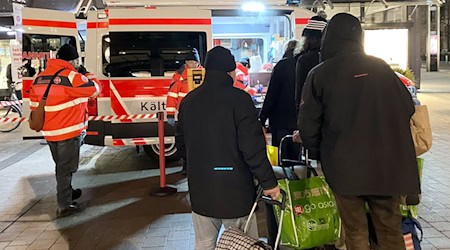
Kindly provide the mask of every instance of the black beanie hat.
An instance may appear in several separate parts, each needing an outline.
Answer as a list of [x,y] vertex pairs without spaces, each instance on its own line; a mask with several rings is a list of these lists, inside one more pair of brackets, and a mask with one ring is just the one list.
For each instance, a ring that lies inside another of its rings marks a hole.
[[59,50],[57,53],[56,57],[59,59],[61,59],[67,61],[75,60],[75,59],[79,58],[79,55],[76,49],[76,48],[69,44],[64,44]]
[[187,55],[185,59],[187,62],[187,60],[191,60],[195,61],[200,62],[200,58],[198,52],[196,48],[193,48]]
[[302,36],[316,38],[320,40],[322,36],[322,33],[327,24],[327,20],[324,18],[320,16],[313,16],[308,22],[308,23],[304,29],[302,35]]
[[251,67],[250,63],[250,59],[247,57],[243,57],[245,58],[241,58],[241,60],[239,62],[246,67],[249,68]]
[[224,72],[230,72],[235,70],[236,66],[235,60],[234,57],[229,50],[221,46],[216,46],[207,53],[206,58],[205,66],[206,70],[214,70]]

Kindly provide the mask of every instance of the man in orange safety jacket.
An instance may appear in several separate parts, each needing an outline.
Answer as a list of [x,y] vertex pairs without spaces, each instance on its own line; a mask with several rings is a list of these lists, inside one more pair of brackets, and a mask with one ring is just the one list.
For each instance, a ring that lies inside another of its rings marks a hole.
[[[30,92],[30,106],[31,110],[35,110],[38,106],[49,85],[49,92],[44,110],[45,110],[45,121],[41,132],[47,141],[56,165],[57,197],[58,208],[57,211],[57,217],[64,217],[79,212],[85,208],[81,205],[73,201],[81,197],[82,190],[72,188],[72,175],[77,171],[79,163],[80,148],[88,123],[88,116],[87,107],[88,99],[97,96],[101,90],[101,86],[96,78],[81,65],[76,48],[68,44],[64,44],[59,50],[57,54],[57,59],[50,59],[48,62],[48,67],[41,73],[35,79]],[[53,83],[50,87],[49,84],[53,77]]]
[[250,66],[248,58],[243,58],[241,61],[236,63],[236,79],[234,83],[234,87],[238,88],[247,92],[250,96],[254,96],[256,94],[256,90],[250,87],[249,84],[249,74],[248,70]]
[[[187,55],[185,59],[185,64],[180,67],[173,75],[167,97],[166,105],[167,119],[168,124],[175,126],[175,115],[179,107],[182,100],[189,92],[187,74],[189,69],[193,69],[201,67],[200,64],[200,58],[197,49],[193,48]],[[183,168],[181,172],[184,175],[186,175],[187,168],[186,167],[186,160],[184,155],[180,155],[183,159]],[[178,151],[182,152],[185,150],[180,150]]]

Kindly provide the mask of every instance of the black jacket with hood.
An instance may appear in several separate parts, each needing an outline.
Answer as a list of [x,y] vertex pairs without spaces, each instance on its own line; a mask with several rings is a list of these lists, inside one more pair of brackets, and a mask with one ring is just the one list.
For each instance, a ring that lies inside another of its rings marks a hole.
[[380,59],[366,55],[363,50],[361,26],[358,19],[348,14],[339,14],[334,16],[325,31],[321,52],[323,62],[313,69],[308,76],[303,91],[299,117],[300,134],[306,148],[320,150],[322,166],[326,179],[335,193],[342,195],[382,195],[393,196],[420,193],[418,169],[409,125],[410,119],[415,110],[411,95],[390,67]]
[[295,130],[297,127],[297,113],[295,105],[295,70],[297,57],[294,57],[294,50],[287,50],[283,57],[275,66],[272,73],[267,93],[261,110],[259,116],[261,123],[265,124],[266,119],[269,119],[269,126],[273,129],[290,129]]
[[[254,176],[265,190],[277,187],[277,182],[266,154],[266,145],[262,129],[257,118],[257,113],[251,98],[247,93],[233,86],[233,79],[225,72],[218,71],[207,67],[219,57],[210,56],[211,50],[206,57],[206,74],[204,83],[185,97],[182,102],[179,110],[176,139],[179,145],[185,145],[187,163],[189,188],[192,208],[195,213],[209,217],[226,219],[243,217],[248,215],[255,200],[256,193],[254,181]],[[214,51],[224,52],[224,48],[216,49]],[[233,57],[229,64],[235,65]]]
[[298,57],[295,72],[296,70],[295,81],[295,101],[296,111],[298,114],[301,96],[304,84],[308,74],[311,70],[313,68],[319,64],[320,54],[320,48],[313,48],[302,52]]

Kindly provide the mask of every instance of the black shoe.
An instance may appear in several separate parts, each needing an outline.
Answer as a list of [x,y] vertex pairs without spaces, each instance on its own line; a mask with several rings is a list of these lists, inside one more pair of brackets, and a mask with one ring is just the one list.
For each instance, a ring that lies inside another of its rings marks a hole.
[[80,198],[82,194],[82,190],[80,189],[72,189],[72,200],[76,200]]
[[58,209],[56,213],[57,218],[60,218],[72,215],[82,211],[86,208],[84,205],[78,204],[75,202],[73,202],[68,208],[64,209]]

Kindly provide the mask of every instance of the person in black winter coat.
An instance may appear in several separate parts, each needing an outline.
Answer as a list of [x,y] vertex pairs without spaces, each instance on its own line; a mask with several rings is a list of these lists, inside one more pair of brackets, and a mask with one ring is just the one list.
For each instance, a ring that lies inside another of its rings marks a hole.
[[259,117],[262,126],[265,126],[267,118],[269,121],[269,125],[272,135],[272,145],[278,147],[282,138],[287,135],[292,134],[297,128],[297,113],[295,107],[295,77],[296,57],[294,57],[294,51],[298,50],[299,42],[296,40],[292,40],[288,42],[283,58],[275,66],[272,73],[267,93],[265,97],[264,103],[260,112]]
[[[204,83],[199,87],[188,94],[180,104],[176,135],[177,144],[182,146],[186,151],[188,170],[188,181],[193,214],[194,227],[196,236],[195,243],[195,250],[210,250],[214,249],[221,225],[243,229],[245,221],[249,214],[256,197],[256,190],[254,178],[256,178],[266,194],[275,199],[279,197],[280,191],[274,173],[267,157],[264,135],[257,118],[257,113],[250,96],[245,92],[233,86],[236,66],[234,58],[230,51],[218,45],[207,53],[205,65],[206,71]],[[251,234],[256,237],[257,233],[252,226]]]
[[399,196],[404,195],[415,195],[420,193],[419,178],[414,146],[410,129],[410,119],[415,111],[414,104],[410,94],[388,64],[380,59],[365,54],[362,43],[362,29],[358,18],[348,14],[337,14],[332,18],[325,31],[321,51],[321,63],[309,73],[303,90],[299,116],[299,130],[303,144],[306,148],[320,151],[321,163],[326,179],[335,195],[338,208],[344,225],[347,249],[369,250],[368,231],[365,204],[368,203],[380,249],[405,249],[401,227],[402,219],[399,209]]
[[298,111],[302,90],[307,76],[310,71],[314,67],[319,64],[320,50],[323,29],[327,26],[327,20],[320,16],[313,16],[308,22],[302,33],[303,42],[302,51],[299,56],[297,60],[295,82],[295,102],[297,113]]
[[[299,51],[299,41],[292,40],[288,42],[283,58],[276,64],[272,73],[267,93],[261,110],[259,116],[260,122],[264,128],[267,119],[269,119],[269,124],[272,137],[271,145],[279,147],[281,141],[284,136],[292,134],[297,128],[297,112],[295,106],[295,70],[297,58],[294,54]],[[272,206],[266,204],[266,217],[268,232],[268,242],[273,248],[275,241],[278,227],[276,219],[274,215]],[[286,155],[291,159],[296,159],[299,153],[299,148],[290,147],[286,149]],[[293,146],[291,143],[287,146]]]

